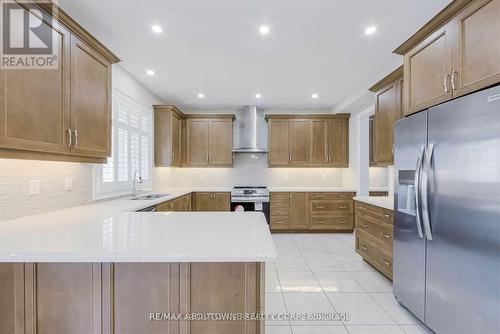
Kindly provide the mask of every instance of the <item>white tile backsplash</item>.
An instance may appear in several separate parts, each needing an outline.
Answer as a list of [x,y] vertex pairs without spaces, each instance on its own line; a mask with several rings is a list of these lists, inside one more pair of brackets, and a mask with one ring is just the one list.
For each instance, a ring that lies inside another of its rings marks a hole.
[[236,153],[233,158],[233,168],[155,168],[155,188],[182,187],[231,187],[235,185],[265,185],[269,187],[288,187],[293,186],[302,187],[342,187],[342,179],[343,169],[333,168],[269,168],[267,164],[267,154],[263,153]]
[[[3,220],[55,210],[88,203],[91,201],[92,165],[86,164],[62,162],[4,159],[0,159],[0,221]],[[33,193],[33,185],[39,183],[39,194],[30,195],[30,182]],[[71,191],[65,191],[66,180],[71,178]]]

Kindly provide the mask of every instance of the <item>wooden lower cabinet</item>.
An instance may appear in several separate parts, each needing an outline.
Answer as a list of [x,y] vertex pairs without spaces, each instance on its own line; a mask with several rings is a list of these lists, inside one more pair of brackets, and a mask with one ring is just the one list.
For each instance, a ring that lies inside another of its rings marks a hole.
[[104,298],[110,294],[102,291],[110,286],[102,281],[103,267],[107,264],[93,263],[0,263],[0,333],[19,333],[54,334],[64,333],[87,334],[101,334],[101,324],[109,320],[109,301]]
[[192,197],[191,193],[186,195],[182,196],[172,200],[161,203],[157,205],[156,206],[156,211],[161,212],[187,212],[192,211]]
[[354,227],[353,218],[353,201],[354,193],[346,192],[324,192],[320,193],[292,192],[271,192],[270,197],[270,214],[271,218],[270,227],[272,231],[352,231]]
[[230,211],[230,192],[195,192],[194,195],[194,207],[195,211]]
[[392,268],[393,260],[392,254],[393,250],[393,211],[360,202],[355,202],[355,223],[356,227],[355,232],[355,241],[356,252],[360,254],[366,262],[370,264],[388,278],[392,281],[393,266]]
[[263,321],[194,321],[161,319],[164,314],[219,313],[264,313],[264,263],[233,263],[6,263],[0,263],[0,333],[67,334],[135,334],[140,333],[157,334],[264,334]]

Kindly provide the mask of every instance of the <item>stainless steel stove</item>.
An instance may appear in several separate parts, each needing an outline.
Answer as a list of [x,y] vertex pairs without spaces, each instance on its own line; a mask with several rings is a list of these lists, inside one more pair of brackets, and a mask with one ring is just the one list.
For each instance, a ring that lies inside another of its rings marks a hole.
[[231,192],[231,211],[260,211],[264,213],[269,224],[270,218],[269,195],[269,191],[266,186],[235,186]]

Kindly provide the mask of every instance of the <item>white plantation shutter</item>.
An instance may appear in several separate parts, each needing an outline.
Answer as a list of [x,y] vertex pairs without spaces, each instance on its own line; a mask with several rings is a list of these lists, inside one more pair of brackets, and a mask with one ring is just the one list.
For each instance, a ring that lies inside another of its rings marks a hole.
[[112,102],[112,156],[107,159],[107,163],[103,165],[96,165],[94,169],[94,199],[129,193],[131,190],[133,177],[135,170],[139,172],[143,180],[143,184],[137,186],[142,189],[151,189],[152,141],[152,108],[142,106],[131,98],[114,88]]

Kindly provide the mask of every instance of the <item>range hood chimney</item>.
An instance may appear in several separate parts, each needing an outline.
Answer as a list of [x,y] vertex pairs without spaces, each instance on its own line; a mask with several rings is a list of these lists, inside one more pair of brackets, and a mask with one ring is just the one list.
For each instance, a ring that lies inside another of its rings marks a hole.
[[236,119],[234,123],[233,134],[234,132],[233,147],[233,152],[244,153],[260,153],[267,152],[267,123],[264,117],[264,110],[260,109],[260,110],[255,106],[245,106],[243,109],[236,112]]

